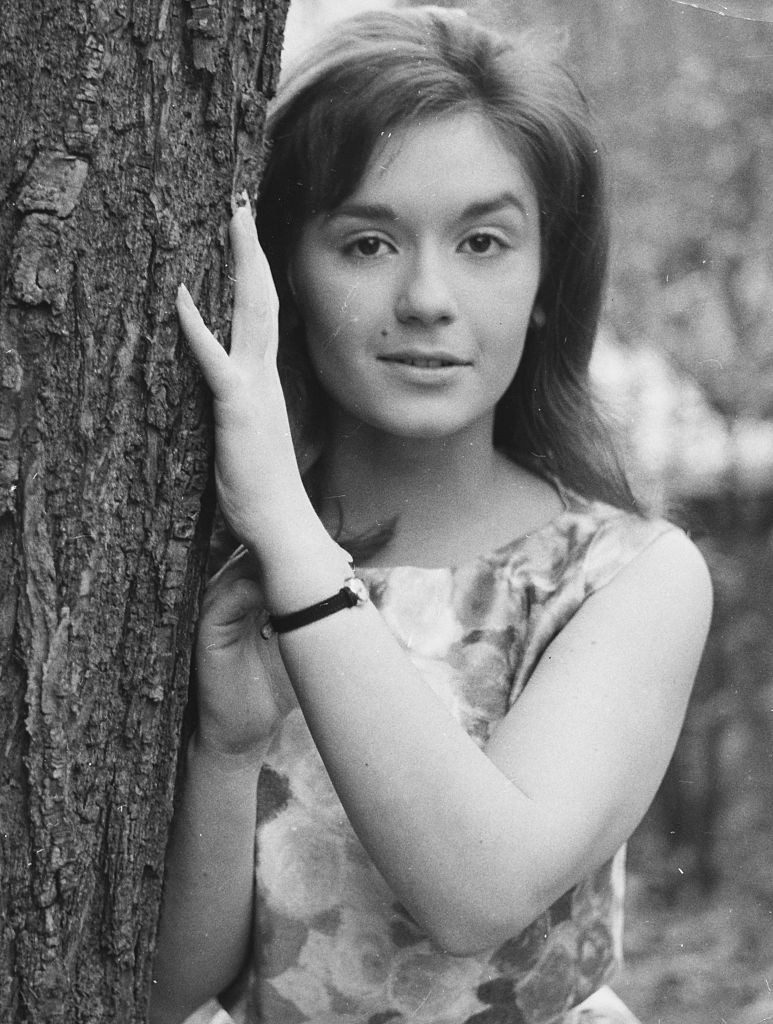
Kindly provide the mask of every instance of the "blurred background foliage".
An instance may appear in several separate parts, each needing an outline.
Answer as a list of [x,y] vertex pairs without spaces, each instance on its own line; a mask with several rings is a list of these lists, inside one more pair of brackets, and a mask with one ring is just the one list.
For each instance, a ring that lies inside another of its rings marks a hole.
[[[631,842],[626,971],[616,986],[646,1024],[758,1024],[773,1019],[773,382],[773,23],[732,18],[668,0],[472,0],[457,5],[501,27],[535,27],[562,45],[593,102],[608,155],[614,226],[610,295],[593,370],[624,428],[633,480],[678,515],[704,551],[714,578],[716,605],[713,627],[679,747],[655,805]],[[391,0],[292,0],[287,38],[289,51],[311,41],[323,23],[365,7],[392,6]],[[773,19],[773,0],[743,0],[747,9]]]

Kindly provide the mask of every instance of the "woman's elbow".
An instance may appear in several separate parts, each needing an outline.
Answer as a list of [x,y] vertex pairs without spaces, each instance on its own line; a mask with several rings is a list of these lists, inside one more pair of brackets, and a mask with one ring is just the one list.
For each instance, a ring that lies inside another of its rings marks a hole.
[[478,955],[495,949],[519,934],[539,915],[539,911],[529,912],[522,908],[507,905],[507,901],[503,901],[501,906],[495,909],[469,908],[457,908],[452,911],[446,910],[431,921],[422,924],[433,945],[449,955],[461,957]]

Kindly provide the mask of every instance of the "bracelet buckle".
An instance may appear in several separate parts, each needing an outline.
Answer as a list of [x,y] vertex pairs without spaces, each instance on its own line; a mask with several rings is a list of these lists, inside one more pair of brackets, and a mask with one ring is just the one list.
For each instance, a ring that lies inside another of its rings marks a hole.
[[262,637],[268,641],[273,635],[292,631],[322,619],[343,609],[356,607],[369,601],[369,592],[364,582],[355,575],[346,580],[340,590],[335,594],[306,608],[284,615],[268,615],[260,630]]

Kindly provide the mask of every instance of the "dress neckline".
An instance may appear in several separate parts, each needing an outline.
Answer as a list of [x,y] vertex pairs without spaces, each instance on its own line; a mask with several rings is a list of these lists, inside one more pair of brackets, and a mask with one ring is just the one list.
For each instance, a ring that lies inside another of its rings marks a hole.
[[387,566],[371,565],[357,568],[357,573],[367,581],[369,574],[379,577],[385,577],[392,572],[406,570],[425,573],[456,573],[480,563],[498,563],[520,547],[548,531],[558,529],[565,517],[575,515],[596,503],[593,499],[585,498],[568,488],[555,478],[545,476],[546,480],[554,487],[563,505],[562,509],[553,516],[537,526],[487,551],[448,565],[438,566],[424,566],[411,563],[401,563]]

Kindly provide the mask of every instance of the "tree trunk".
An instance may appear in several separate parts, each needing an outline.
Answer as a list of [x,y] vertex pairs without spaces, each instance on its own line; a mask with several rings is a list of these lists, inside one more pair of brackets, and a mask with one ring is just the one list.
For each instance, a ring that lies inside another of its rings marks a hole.
[[0,1020],[4,1022],[140,1022],[145,1014],[182,715],[187,696],[190,647],[213,504],[209,465],[211,447],[207,395],[180,339],[173,307],[177,284],[185,279],[210,323],[225,325],[230,305],[226,240],[229,197],[235,191],[255,192],[261,168],[265,102],[275,86],[287,0],[24,0],[0,0],[0,270],[0,744]]

